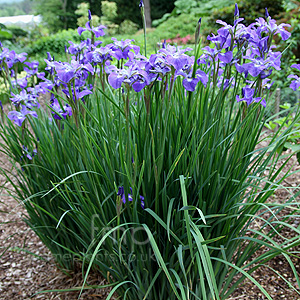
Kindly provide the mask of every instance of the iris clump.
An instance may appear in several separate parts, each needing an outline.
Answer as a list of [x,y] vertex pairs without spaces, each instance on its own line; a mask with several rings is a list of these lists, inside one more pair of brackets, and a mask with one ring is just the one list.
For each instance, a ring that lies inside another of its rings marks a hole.
[[[75,269],[80,265],[84,271],[83,288],[88,285],[87,278],[90,271],[99,272],[110,281],[114,291],[128,299],[227,299],[246,277],[255,284],[267,298],[271,299],[267,292],[252,276],[252,272],[276,256],[283,255],[292,266],[291,256],[298,255],[292,251],[300,243],[299,230],[289,224],[299,213],[297,194],[290,197],[285,204],[270,202],[270,198],[288,175],[285,167],[292,153],[279,166],[278,148],[293,129],[293,121],[286,129],[275,134],[268,146],[259,147],[266,120],[265,113],[272,84],[272,70],[280,70],[281,54],[271,42],[276,34],[285,40],[290,36],[285,24],[278,24],[268,15],[245,27],[236,5],[233,25],[218,21],[221,26],[216,35],[209,36],[210,45],[201,49],[200,36],[201,20],[196,25],[196,47],[183,49],[163,43],[161,49],[149,56],[142,54],[132,39],[120,40],[112,38],[112,43],[104,46],[96,38],[103,35],[103,26],[94,27],[88,22],[85,28],[79,28],[79,34],[89,30],[92,37],[76,45],[71,42],[67,50],[71,61],[58,63],[48,52],[45,72],[38,73],[36,63],[24,63],[25,54],[18,55],[5,48],[1,48],[0,59],[1,74],[11,88],[11,110],[3,120],[0,133],[6,144],[4,152],[15,162],[18,184],[11,178],[17,199],[27,208],[26,221],[55,256],[58,264],[65,269]],[[13,72],[13,65],[23,63],[28,78],[34,78],[35,86],[20,84]],[[292,88],[298,88],[298,76],[293,74]],[[281,238],[287,227],[293,232],[292,236]],[[264,247],[266,251],[252,259],[254,253]],[[39,104],[40,99],[46,100],[46,110]],[[295,123],[300,117],[299,111],[295,111]],[[300,283],[294,268],[296,281]]]

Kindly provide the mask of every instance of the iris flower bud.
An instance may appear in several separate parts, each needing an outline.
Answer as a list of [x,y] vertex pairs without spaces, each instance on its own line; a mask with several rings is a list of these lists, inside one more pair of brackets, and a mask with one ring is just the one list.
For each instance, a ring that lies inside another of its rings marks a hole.
[[268,9],[266,7],[265,9],[265,18],[268,19],[269,17]]
[[239,11],[237,3],[235,3],[235,8],[234,17],[237,18],[239,17]]
[[196,30],[195,33],[195,44],[198,44],[200,36],[201,22],[201,18],[200,18],[197,24]]

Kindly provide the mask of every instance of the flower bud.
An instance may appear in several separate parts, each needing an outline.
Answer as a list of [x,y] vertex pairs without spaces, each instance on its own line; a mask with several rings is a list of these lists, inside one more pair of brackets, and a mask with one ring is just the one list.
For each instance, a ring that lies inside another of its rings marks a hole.
[[239,11],[237,3],[235,3],[235,9],[234,16],[235,18],[239,18]]
[[197,24],[196,30],[195,33],[195,44],[197,45],[199,41],[200,37],[201,22],[201,18],[200,18]]
[[270,17],[268,11],[267,7],[266,9],[265,7],[265,18],[268,19]]

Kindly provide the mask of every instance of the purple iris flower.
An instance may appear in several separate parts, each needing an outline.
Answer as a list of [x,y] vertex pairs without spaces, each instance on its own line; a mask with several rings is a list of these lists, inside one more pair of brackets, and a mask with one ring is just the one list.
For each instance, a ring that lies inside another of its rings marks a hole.
[[223,76],[219,77],[219,79],[217,85],[219,88],[223,87],[223,91],[232,85],[234,86],[234,79],[233,77],[229,79],[225,79],[225,81]]
[[232,51],[228,51],[224,53],[219,53],[218,56],[219,60],[225,63],[225,64],[229,64],[231,63],[233,58],[233,54]]
[[216,56],[220,53],[220,50],[217,49],[217,47],[213,48],[211,48],[208,46],[207,46],[202,49],[204,53],[204,55],[199,58],[201,58],[205,60],[208,59],[208,60],[212,60],[212,59],[214,60]]
[[15,53],[15,51],[10,51],[6,57],[7,58],[6,62],[7,61],[8,68],[12,68],[14,64],[15,64],[19,62],[23,63],[26,59],[27,57],[27,53],[24,52],[19,54]]
[[93,93],[92,92],[92,91],[88,89],[84,89],[82,90],[77,94],[77,98],[80,99],[81,99],[86,96]]
[[2,61],[6,58],[9,58],[10,52],[11,51],[7,48],[3,48],[0,54],[0,61]]
[[50,106],[54,111],[50,112],[54,115],[53,117],[58,120],[62,120],[61,115],[65,120],[67,116],[72,116],[72,111],[71,107],[67,104],[65,104],[62,108],[60,105],[57,99],[53,96],[51,100],[51,102]]
[[15,55],[15,52],[13,51],[11,51],[7,48],[3,48],[2,52],[0,54],[0,59],[1,63],[5,60],[8,66],[8,68],[11,68],[13,65],[13,59]]
[[53,82],[51,80],[47,79],[46,79],[43,81],[36,85],[32,88],[31,87],[27,88],[27,91],[38,96],[38,95],[43,94],[45,94],[51,90],[54,86]]
[[[88,88],[85,86],[83,86],[75,85],[75,90],[73,87],[71,88],[72,92],[72,96],[70,96],[69,91],[69,89],[62,89],[62,93],[63,92],[66,94],[68,98],[73,98],[74,101],[81,99],[90,94],[92,94],[92,91]],[[91,88],[92,90],[92,87]]]
[[[222,28],[221,28],[217,31],[219,35],[223,37],[223,40],[221,44],[225,45],[224,44],[224,37],[226,40],[232,37],[230,36],[235,34],[233,33],[238,29],[245,26],[239,23],[245,19],[241,18],[235,18],[233,26],[221,20],[218,20],[215,22],[223,26]],[[227,41],[226,45],[229,45],[229,41]],[[226,48],[224,45],[223,48]]]
[[15,124],[19,126],[22,126],[23,121],[25,120],[27,115],[31,115],[36,118],[38,117],[36,112],[35,111],[31,111],[27,109],[25,105],[22,105],[21,111],[12,111],[7,114],[9,115],[7,115],[10,120],[14,121]]
[[76,73],[79,68],[79,63],[75,61],[72,62],[74,63],[68,64],[69,63],[54,62],[55,69],[57,73],[58,79],[65,83],[67,83],[74,78]]
[[97,64],[101,64],[107,61],[108,61],[112,60],[111,55],[111,48],[110,46],[107,46],[103,47],[97,48],[90,52],[87,52],[86,56],[88,61],[91,63]]
[[94,74],[94,68],[89,63],[85,64],[81,64],[77,61],[76,60],[72,60],[70,64],[68,63],[57,62],[53,62],[55,69],[57,73],[58,79],[64,83],[68,83],[69,82],[76,77],[80,77],[80,72],[81,70],[85,70],[91,73],[92,74]]
[[259,61],[258,58],[255,62],[247,63],[243,64],[244,71],[245,73],[249,73],[251,76],[256,77],[263,71],[268,67],[264,64],[264,60],[260,59]]
[[167,55],[165,59],[166,63],[170,66],[175,67],[173,68],[177,71],[181,70],[184,66],[189,65],[190,65],[190,56],[187,55],[182,53],[178,53],[171,55]]
[[85,31],[89,31],[96,35],[94,36],[97,38],[105,35],[104,30],[105,28],[106,30],[106,26],[102,25],[100,25],[96,27],[90,26],[90,21],[88,21],[85,26],[85,28],[81,27],[78,27],[78,34],[80,35]]
[[[300,77],[298,75],[292,74],[288,76],[288,78],[292,78],[294,79],[291,83],[289,87],[295,91],[300,87]],[[294,68],[298,70],[299,72],[300,70],[300,64],[293,64],[292,63],[291,68]]]
[[[112,41],[113,39],[113,44],[111,47],[112,50],[111,55],[117,59],[118,60],[131,58],[132,60],[135,54],[136,55],[139,53],[140,49],[141,48],[135,45],[132,45],[133,39],[128,39],[119,41],[115,38],[113,36]],[[135,52],[133,52],[129,50],[133,50]]]
[[280,34],[282,38],[282,40],[287,40],[291,35],[291,33],[286,30],[285,27],[291,27],[291,25],[289,24],[282,23],[279,25],[276,24],[276,20],[275,20],[270,17],[268,17],[268,21],[267,21],[263,18],[259,17],[261,18],[256,19],[257,23],[255,24],[258,25],[258,32],[263,32],[270,33],[273,35]]
[[34,107],[40,108],[38,107],[40,106],[35,95],[30,94],[32,93],[27,93],[26,90],[22,90],[19,94],[10,93],[13,97],[9,99],[15,104],[13,105],[19,106],[20,104],[25,105],[25,106],[27,109],[31,109]]
[[47,59],[44,59],[44,61],[45,61],[47,65],[45,69],[47,71],[52,75],[54,74],[55,64],[54,57],[51,57],[50,53],[48,51],[47,54]]
[[130,86],[137,92],[141,91],[144,87],[150,83],[147,72],[139,68],[138,64],[134,64],[136,65],[132,65],[127,69],[118,69],[114,66],[110,66],[109,71],[110,69],[110,73],[108,77],[108,81],[111,86],[115,89],[117,89],[121,87],[123,83],[128,86],[130,87]]
[[157,51],[166,57],[171,57],[175,59],[180,59],[181,56],[187,52],[192,51],[193,49],[188,47],[188,48],[183,49],[179,49],[176,47],[168,44],[166,47],[167,48],[159,49],[161,50]]
[[293,64],[292,63],[291,68],[294,68],[300,71],[300,64]]
[[199,79],[197,78],[187,77],[182,81],[183,85],[186,90],[191,92],[195,91],[195,89],[199,81]]
[[[153,81],[157,76],[158,73],[161,77],[164,77],[167,73],[171,72],[171,68],[170,67],[167,63],[166,61],[166,57],[160,54],[152,54],[149,59],[145,66],[145,69],[148,73],[150,77],[152,77]],[[150,75],[153,74],[153,76]]]
[[222,28],[218,30],[218,34],[217,36],[213,34],[207,37],[208,40],[215,44],[217,49],[220,50],[229,48],[231,44],[231,35],[228,29],[226,28]]
[[[37,149],[33,149],[33,150],[34,151],[30,152],[27,147],[23,145],[23,155],[24,153],[29,160],[30,160],[34,159],[33,158],[37,153]],[[23,157],[22,155],[21,160]]]
[[91,40],[89,39],[85,40],[87,41],[83,41],[79,44],[76,44],[71,41],[69,41],[70,47],[69,45],[68,51],[70,54],[77,55],[82,52],[85,48],[90,47],[91,43]]
[[255,97],[255,90],[250,87],[247,86],[242,88],[242,96],[241,98],[238,94],[236,97],[237,102],[244,101],[246,102],[248,106],[252,103],[255,102],[259,102],[265,107],[266,107],[266,103],[265,99],[262,99],[262,97]]
[[236,62],[235,65],[236,69],[238,73],[242,73],[245,72],[246,77],[247,75],[245,71],[245,67],[244,69],[243,65],[241,65]]
[[11,80],[12,85],[14,88],[18,88],[20,87],[22,89],[26,88],[28,83],[27,80],[26,76],[25,78],[23,78],[15,80]]
[[197,85],[200,80],[205,87],[206,87],[208,81],[208,77],[206,73],[203,71],[199,69],[196,72],[196,78],[190,77],[192,76],[188,76],[182,80],[184,81],[182,82],[185,89],[191,92],[195,91]]
[[270,89],[275,82],[274,81],[270,82],[271,80],[271,79],[267,78],[263,80],[262,83],[262,87],[268,89]]
[[[120,196],[121,199],[124,204],[126,203],[126,200],[124,188],[123,186],[122,186],[118,188],[118,191],[117,196]],[[139,198],[140,196],[141,206],[143,210],[145,208],[144,197],[140,195]],[[132,195],[133,194],[128,194],[128,201],[133,201]],[[130,186],[131,193],[132,193],[132,189]]]
[[38,71],[39,62],[37,61],[33,61],[31,62],[25,62],[24,64],[28,66],[29,67],[24,67],[24,71],[26,71],[28,75],[27,77],[30,77],[36,74]]
[[289,87],[295,91],[298,90],[299,86],[300,88],[300,77],[294,74],[290,75],[289,74],[288,78],[292,78],[294,79],[291,83]]

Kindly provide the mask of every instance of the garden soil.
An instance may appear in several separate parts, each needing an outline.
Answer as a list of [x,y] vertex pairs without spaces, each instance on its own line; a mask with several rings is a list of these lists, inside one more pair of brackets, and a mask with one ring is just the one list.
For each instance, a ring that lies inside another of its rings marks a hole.
[[[54,299],[69,300],[77,299],[79,292],[60,292],[40,293],[47,290],[56,290],[67,289],[81,286],[82,280],[82,274],[80,270],[74,274],[58,268],[46,247],[42,243],[32,230],[22,221],[22,217],[26,214],[22,206],[17,203],[12,196],[7,193],[4,189],[0,189],[0,300]],[[258,269],[253,275],[256,280],[267,290],[274,300],[295,300],[300,299],[300,296],[281,278],[268,267],[270,267],[280,272],[285,279],[290,281],[297,290],[299,289],[290,267],[286,260],[282,257],[277,257],[271,261],[265,266]],[[235,291],[229,300],[238,299],[251,299],[255,300],[266,299],[257,287],[248,280],[246,280],[239,289]],[[93,299],[105,299],[110,289],[85,290],[80,299],[88,300]],[[299,186],[300,182],[300,173],[292,175],[284,181],[285,187],[292,187]],[[290,196],[289,191],[282,189],[277,191],[272,201],[285,202]],[[89,285],[99,285],[107,283],[105,279],[96,274],[92,274],[88,279]],[[11,169],[11,165],[6,157],[1,152],[0,157],[0,167],[9,170]],[[5,186],[5,189],[12,190],[12,186],[6,182],[6,178],[0,174],[0,187]],[[300,170],[300,168],[295,158],[293,158],[287,167],[293,166],[293,171]],[[293,261],[300,276],[300,262],[299,258],[294,258]],[[298,227],[300,223],[300,218],[293,220],[292,226]],[[286,231],[283,235],[290,236],[292,232]],[[262,249],[259,254],[268,249]]]

